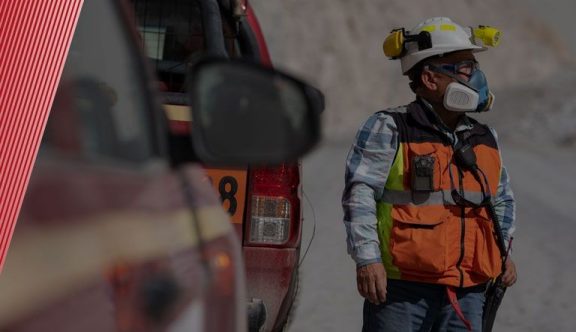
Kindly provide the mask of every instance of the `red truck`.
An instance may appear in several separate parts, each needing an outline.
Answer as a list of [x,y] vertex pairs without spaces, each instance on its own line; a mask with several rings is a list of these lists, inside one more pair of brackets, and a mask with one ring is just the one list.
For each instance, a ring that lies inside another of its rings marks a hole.
[[[250,330],[259,331],[262,325],[264,331],[281,331],[286,323],[298,289],[298,266],[301,243],[302,222],[301,191],[301,165],[297,162],[268,167],[219,168],[206,164],[207,170],[241,240],[244,260],[246,269]],[[188,67],[205,53],[234,58],[242,58],[267,66],[272,66],[266,43],[254,12],[246,0],[193,1],[187,0],[132,0],[141,34],[150,60],[153,64],[163,90],[163,102],[170,118],[174,141],[182,142],[184,147],[189,140],[188,102],[186,98]],[[222,18],[223,36],[216,27],[200,24],[203,11],[211,11]],[[218,43],[225,45],[219,48]]]
[[[245,2],[206,0],[176,1],[154,0],[132,2],[140,24],[136,25],[132,9],[119,0],[85,0],[65,69],[42,142],[0,282],[0,331],[245,331],[247,326],[245,304],[249,300],[249,330],[283,330],[297,287],[297,269],[301,235],[300,170],[297,161],[279,166],[208,169],[215,192],[199,163],[203,159],[212,163],[245,165],[294,160],[318,140],[318,112],[322,107],[321,94],[302,82],[269,68],[221,58],[239,56],[261,63],[270,63],[255,18]],[[157,74],[156,80],[149,75],[149,66],[137,45],[137,26]],[[237,235],[240,235],[247,276],[245,280]],[[190,113],[196,119],[190,132]],[[196,61],[208,53],[213,59]]]

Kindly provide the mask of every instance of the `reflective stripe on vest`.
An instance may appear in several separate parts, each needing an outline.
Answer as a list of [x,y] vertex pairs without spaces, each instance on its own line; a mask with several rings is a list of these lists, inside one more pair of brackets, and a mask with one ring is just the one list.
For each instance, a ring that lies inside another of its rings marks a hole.
[[[383,194],[382,201],[388,203],[396,205],[406,205],[410,204],[417,205],[457,205],[453,198],[450,190],[445,190],[426,193],[407,191],[398,191],[386,190]],[[468,192],[464,191],[463,197],[475,204],[480,204],[485,197],[483,193],[479,192]]]

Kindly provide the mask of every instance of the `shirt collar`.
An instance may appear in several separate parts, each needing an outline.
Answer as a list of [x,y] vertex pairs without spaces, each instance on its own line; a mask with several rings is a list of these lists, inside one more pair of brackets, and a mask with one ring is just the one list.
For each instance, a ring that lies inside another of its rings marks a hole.
[[[421,107],[419,108],[423,109],[427,116],[427,121],[421,121],[425,119],[421,117],[417,117],[417,120],[423,124],[428,126],[432,126],[434,129],[450,133],[451,131],[444,123],[442,120],[433,109],[433,106],[426,100],[418,96],[417,102],[419,102]],[[464,114],[460,119],[458,123],[454,132],[459,132],[473,129],[474,125],[470,120],[470,118]]]

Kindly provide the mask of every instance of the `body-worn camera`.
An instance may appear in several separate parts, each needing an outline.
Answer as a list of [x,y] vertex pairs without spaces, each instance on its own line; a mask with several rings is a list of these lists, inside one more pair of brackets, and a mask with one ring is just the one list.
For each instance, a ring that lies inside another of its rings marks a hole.
[[412,190],[419,192],[429,192],[434,191],[434,171],[435,157],[430,155],[418,155],[413,157],[412,168]]

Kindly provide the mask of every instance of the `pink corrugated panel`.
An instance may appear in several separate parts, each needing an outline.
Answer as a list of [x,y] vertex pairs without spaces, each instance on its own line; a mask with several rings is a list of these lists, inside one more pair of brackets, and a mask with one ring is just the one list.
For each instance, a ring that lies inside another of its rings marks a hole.
[[0,272],[3,265],[42,135],[54,97],[79,15],[83,0],[1,0],[0,5]]

